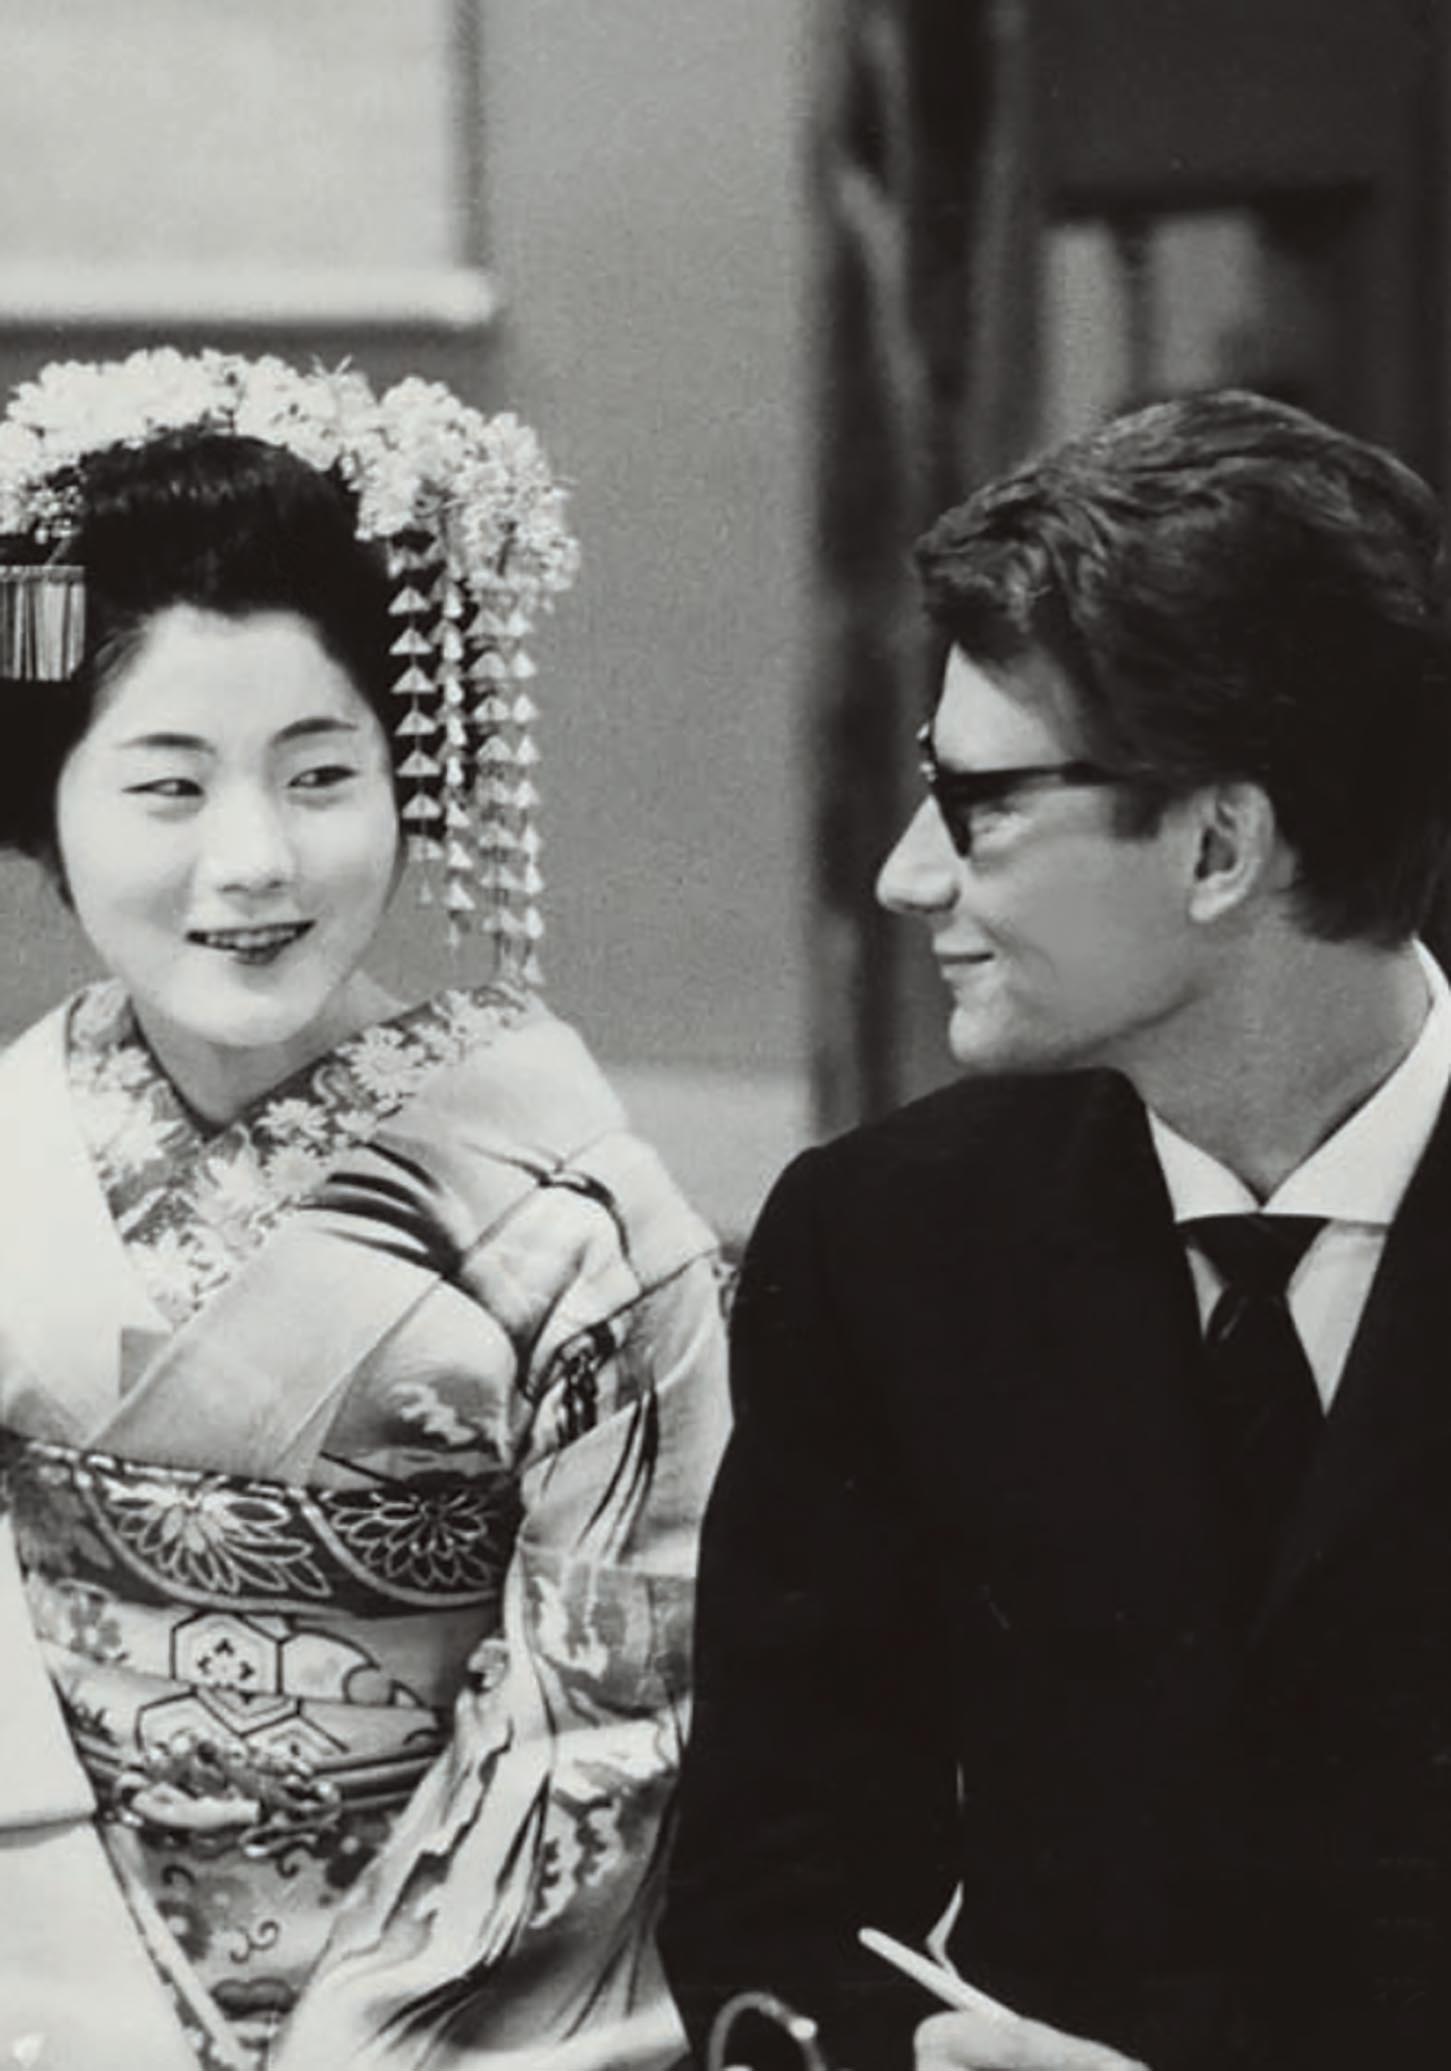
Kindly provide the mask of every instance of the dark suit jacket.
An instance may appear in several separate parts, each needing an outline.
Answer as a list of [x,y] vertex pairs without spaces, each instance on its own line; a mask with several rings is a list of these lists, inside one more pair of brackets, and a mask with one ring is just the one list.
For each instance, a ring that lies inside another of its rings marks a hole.
[[696,1714],[663,1950],[697,2044],[720,2000],[743,1986],[769,1986],[819,2018],[837,2063],[868,2071],[910,2063],[910,2032],[934,2007],[855,1946],[863,1923],[919,1943],[960,1879],[964,1898],[950,1948],[963,1974],[1024,2012],[1112,2044],[1160,2071],[1326,2071],[1451,2063],[1451,1119],[1443,1118],[1394,1228],[1269,1595],[1248,1635],[1225,1605],[1221,1514],[1199,1398],[1200,1331],[1191,1282],[1141,1107],[1125,1081],[1100,1074],[962,1084],[797,1161],[778,1183],[749,1249],[736,1311],[737,1424],[711,1505],[703,1550]]

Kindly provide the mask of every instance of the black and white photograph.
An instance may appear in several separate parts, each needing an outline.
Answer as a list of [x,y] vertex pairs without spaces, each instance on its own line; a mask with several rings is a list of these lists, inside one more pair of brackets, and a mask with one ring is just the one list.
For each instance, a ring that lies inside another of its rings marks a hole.
[[0,2071],[1439,2071],[1451,2052],[1451,20],[1429,0],[4,0],[0,113]]

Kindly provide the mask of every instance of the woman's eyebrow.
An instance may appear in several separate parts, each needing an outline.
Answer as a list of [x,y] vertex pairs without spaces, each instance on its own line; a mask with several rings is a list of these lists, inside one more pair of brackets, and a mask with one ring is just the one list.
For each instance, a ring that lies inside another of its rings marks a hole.
[[[160,750],[211,753],[215,752],[214,743],[202,736],[176,730],[160,729],[132,737],[116,744],[121,750]],[[357,722],[345,718],[321,714],[292,722],[280,729],[274,739],[280,743],[317,736],[355,734],[358,730]]]
[[318,715],[299,719],[280,729],[275,738],[280,742],[284,742],[316,735],[353,734],[358,731],[357,722],[343,717],[331,715]]
[[202,737],[180,731],[157,730],[116,743],[119,750],[178,750],[192,752],[212,752],[212,744]]

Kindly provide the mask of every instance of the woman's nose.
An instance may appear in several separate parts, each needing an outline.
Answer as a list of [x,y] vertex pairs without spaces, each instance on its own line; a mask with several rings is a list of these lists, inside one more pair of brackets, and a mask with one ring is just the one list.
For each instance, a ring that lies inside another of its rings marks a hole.
[[217,889],[253,893],[274,889],[291,881],[294,871],[294,851],[282,813],[270,795],[260,787],[238,785],[216,794],[207,810],[202,862],[205,874]]
[[924,798],[880,869],[876,885],[877,901],[890,911],[906,914],[939,913],[954,903],[960,886],[960,860],[952,847],[934,801]]

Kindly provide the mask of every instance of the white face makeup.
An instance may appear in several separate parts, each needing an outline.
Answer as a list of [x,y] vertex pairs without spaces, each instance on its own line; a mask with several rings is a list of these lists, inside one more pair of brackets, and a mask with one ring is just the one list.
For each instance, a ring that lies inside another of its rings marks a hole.
[[363,1020],[361,965],[388,903],[398,871],[399,837],[387,743],[374,712],[304,619],[275,611],[235,619],[178,606],[156,617],[139,651],[100,693],[90,726],[64,766],[56,797],[59,858],[78,919],[103,963],[126,986],[148,1039],[184,1095],[204,1112],[224,1118],[322,1052]]

